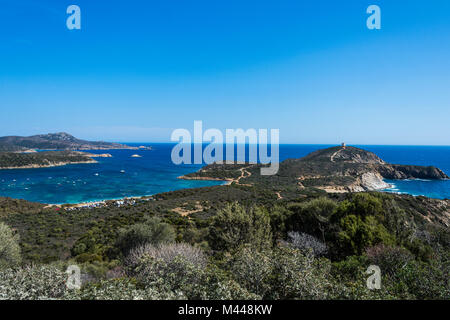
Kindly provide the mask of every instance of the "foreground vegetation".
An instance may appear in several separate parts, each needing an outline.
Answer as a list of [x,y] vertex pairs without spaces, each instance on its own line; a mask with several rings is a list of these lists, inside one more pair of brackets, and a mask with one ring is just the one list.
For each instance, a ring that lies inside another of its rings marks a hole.
[[[0,198],[0,298],[5,299],[445,299],[450,299],[449,262],[448,201],[380,193],[335,194],[330,195],[315,189],[292,192],[286,190],[281,199],[264,187],[234,185],[184,190],[157,195],[154,201],[143,201],[131,206],[66,211],[18,200]],[[82,289],[67,289],[65,269],[74,263],[81,268]],[[374,264],[381,268],[382,284],[380,290],[368,290],[366,268]]]

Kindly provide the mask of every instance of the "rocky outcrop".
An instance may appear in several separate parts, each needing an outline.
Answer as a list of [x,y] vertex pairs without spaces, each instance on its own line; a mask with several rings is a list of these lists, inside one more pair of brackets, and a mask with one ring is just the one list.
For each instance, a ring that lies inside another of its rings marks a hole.
[[359,180],[360,180],[360,184],[364,189],[365,190],[376,190],[385,189],[391,187],[391,185],[390,185],[384,181],[382,176],[379,173],[375,172],[369,172],[362,174],[362,175]]
[[442,170],[433,166],[426,166],[402,165],[398,165],[386,164],[378,168],[378,172],[386,179],[424,179],[435,180],[450,179]]

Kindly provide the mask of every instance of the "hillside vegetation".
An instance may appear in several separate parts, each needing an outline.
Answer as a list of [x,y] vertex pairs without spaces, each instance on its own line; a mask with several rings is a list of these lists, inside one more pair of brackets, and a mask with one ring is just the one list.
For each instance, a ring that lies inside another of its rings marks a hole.
[[[203,171],[213,173],[220,178],[230,175],[234,180],[230,185],[181,190],[158,194],[149,199],[141,199],[132,205],[116,206],[113,201],[104,207],[71,209],[55,207],[8,198],[0,199],[0,298],[11,299],[342,299],[450,299],[450,232],[450,201],[377,192],[331,193],[312,186],[298,184],[298,173],[315,170],[311,163],[324,162],[323,170],[337,171],[326,159],[313,161],[285,160],[277,177],[263,178],[257,174],[258,165],[241,164],[237,167],[207,166]],[[74,263],[82,269],[82,289],[67,289],[65,269]],[[369,290],[366,285],[367,267],[375,264],[381,268],[381,290]],[[356,169],[353,160],[341,160]],[[373,165],[383,165],[375,157]],[[337,177],[332,175],[331,182],[338,183]]]
[[31,168],[55,166],[74,163],[95,163],[96,161],[84,154],[78,152],[64,151],[49,151],[48,152],[24,153],[0,152],[0,169],[15,168]]
[[84,150],[107,149],[138,149],[121,144],[98,141],[89,141],[78,139],[67,133],[61,132],[59,133],[55,133],[36,135],[27,137],[15,136],[10,136],[0,137],[0,151],[10,151],[14,152],[19,151],[25,151],[31,149],[51,150],[55,149],[60,150]]

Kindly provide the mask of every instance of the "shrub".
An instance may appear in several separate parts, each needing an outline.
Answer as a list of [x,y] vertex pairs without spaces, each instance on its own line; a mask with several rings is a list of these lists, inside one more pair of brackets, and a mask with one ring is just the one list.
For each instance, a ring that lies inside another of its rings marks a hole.
[[344,260],[332,263],[331,275],[332,273],[331,286],[328,291],[330,299],[370,300],[371,299],[394,299],[396,298],[387,287],[386,279],[383,275],[383,271],[381,274],[382,279],[380,290],[371,290],[367,288],[367,278],[370,276],[366,273],[367,267],[371,264],[368,260],[367,256],[349,256]]
[[157,246],[148,245],[132,251],[126,261],[128,268],[128,274],[134,277],[147,288],[155,288],[158,290],[167,290],[178,293],[182,293],[189,298],[199,298],[201,284],[203,271],[206,266],[206,258],[200,250],[187,244],[161,244]]
[[299,250],[291,248],[280,248],[274,251],[273,264],[272,288],[270,298],[277,299],[325,299],[329,298],[329,288],[331,285],[329,272],[331,267],[329,260],[325,259],[318,259],[309,254],[305,254]]
[[20,247],[18,243],[18,235],[14,235],[13,231],[5,224],[0,222],[0,269],[3,268],[15,266],[19,265],[21,262],[21,254]]
[[152,290],[158,292],[171,292],[177,296],[181,296],[190,299],[257,299],[261,297],[249,292],[239,284],[231,279],[222,271],[213,265],[207,265],[207,259],[203,252],[199,249],[186,244],[162,244],[157,246],[146,245],[131,251],[126,260],[126,263],[129,275],[134,277],[143,285],[146,290]]
[[325,227],[330,217],[336,209],[336,203],[328,198],[321,197],[321,198],[314,199],[304,203],[291,204],[288,208],[292,213],[288,223],[291,227],[291,230],[296,230],[319,237],[324,240]]
[[220,210],[217,215],[213,218],[209,233],[209,244],[213,250],[222,251],[233,251],[245,244],[251,244],[253,247],[263,249],[271,246],[272,239],[269,215],[265,209],[258,207],[253,207],[247,210],[242,206],[237,203],[233,203],[227,205],[224,209]]
[[340,225],[341,231],[338,233],[337,244],[340,248],[341,253],[348,255],[361,255],[367,247],[375,245],[379,243],[391,244],[396,243],[394,239],[388,232],[382,224],[378,222],[374,216],[368,216],[362,217],[351,214],[344,217],[340,220]]
[[23,300],[36,300],[61,299],[66,292],[66,282],[68,278],[66,273],[52,266],[45,265],[41,266],[29,266],[17,269],[7,269],[0,271],[0,299]]
[[300,250],[306,253],[311,253],[317,257],[326,254],[327,250],[327,245],[322,242],[313,236],[305,233],[289,232],[288,235],[289,238],[286,244],[292,247]]
[[379,266],[383,274],[393,277],[401,268],[404,268],[410,261],[414,259],[413,255],[407,250],[399,247],[393,247],[380,244],[376,246],[371,247],[366,250],[366,254],[371,264]]
[[248,246],[241,248],[229,262],[229,271],[233,278],[241,285],[249,291],[265,299],[327,299],[329,296],[329,288],[331,285],[331,278],[330,273],[331,263],[326,259],[317,259],[313,255],[304,253],[297,249],[288,247],[277,248],[272,251],[270,250],[260,251]]
[[446,300],[450,299],[449,262],[432,261],[431,263],[427,263],[420,261],[409,261],[405,267],[399,269],[395,275],[395,280],[388,283],[389,288],[397,297],[405,299],[405,298],[420,299],[439,299]]
[[156,245],[149,244],[147,243],[130,251],[129,255],[126,258],[124,263],[128,266],[134,266],[140,263],[144,259],[149,257],[157,260],[161,260],[167,263],[169,263],[178,256],[182,256],[186,261],[200,268],[204,268],[207,262],[207,258],[201,249],[197,248],[185,243],[164,244]]
[[265,296],[266,293],[270,291],[270,279],[273,267],[272,255],[272,251],[259,251],[249,246],[245,246],[240,249],[230,261],[230,270],[232,275],[235,280],[248,290],[256,295]]
[[257,300],[263,297],[250,292],[235,280],[230,278],[228,274],[214,265],[209,265],[203,274],[202,278],[201,293],[200,295],[202,299],[223,300]]
[[120,230],[116,245],[121,251],[123,255],[126,255],[131,249],[147,243],[154,244],[174,242],[175,236],[175,231],[169,224],[161,222],[161,220],[155,217],[150,218],[144,223],[135,224],[127,229]]
[[74,290],[67,292],[64,298],[71,300],[176,300],[185,299],[184,295],[172,293],[168,290],[164,291],[158,291],[152,288],[143,289],[138,287],[136,281],[128,278],[120,278],[116,279],[104,280],[96,283],[90,283],[82,287],[81,290]]

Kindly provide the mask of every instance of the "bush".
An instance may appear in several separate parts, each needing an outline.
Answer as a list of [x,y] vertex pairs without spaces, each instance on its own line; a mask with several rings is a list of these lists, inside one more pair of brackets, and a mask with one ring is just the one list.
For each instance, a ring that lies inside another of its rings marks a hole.
[[383,212],[383,205],[382,200],[378,197],[368,193],[357,193],[352,195],[351,201],[346,200],[341,203],[337,209],[337,215],[342,217],[342,215],[351,214],[362,216],[372,216],[381,215]]
[[120,230],[116,245],[125,256],[128,252],[134,248],[147,243],[153,244],[168,243],[175,241],[175,232],[172,226],[166,223],[161,222],[161,220],[155,217],[150,218],[144,223],[135,224],[127,229]]
[[333,214],[336,208],[336,203],[328,198],[321,197],[321,198],[314,199],[304,203],[298,203],[289,205],[288,207],[291,212],[291,216],[287,224],[292,228],[289,230],[295,230],[316,236],[325,241],[325,228],[331,215]]
[[66,292],[66,282],[68,278],[67,274],[53,266],[44,265],[42,266],[29,266],[17,269],[6,269],[0,272],[0,300],[4,299],[19,300],[35,300],[62,299]]
[[250,292],[263,297],[270,291],[270,278],[272,274],[273,267],[272,252],[270,251],[260,251],[248,246],[246,246],[241,248],[231,260],[230,263],[230,270],[233,278]]
[[230,273],[235,280],[249,291],[265,299],[325,299],[329,298],[329,287],[331,287],[331,277],[330,273],[331,265],[328,259],[318,259],[310,254],[305,254],[298,249],[286,247],[277,248],[272,251],[271,250],[259,251],[249,246],[245,246],[240,249],[235,256],[231,258],[228,264]]
[[214,265],[209,265],[202,276],[201,293],[199,296],[203,299],[222,300],[257,300],[262,298],[262,297],[251,292],[244,288],[235,280],[230,278],[228,274]]
[[214,265],[208,266],[206,257],[203,252],[199,249],[186,244],[162,244],[157,246],[146,245],[132,251],[126,260],[127,269],[129,275],[134,277],[143,285],[146,290],[152,290],[158,292],[171,292],[175,295],[185,297],[189,299],[258,299],[260,297],[247,291],[229,277]]
[[126,259],[126,263],[128,267],[128,274],[134,277],[147,288],[156,288],[157,291],[166,290],[186,295],[189,298],[199,298],[199,286],[201,285],[203,272],[206,266],[206,258],[200,250],[187,244],[161,244],[157,246],[148,245],[133,250]]
[[299,250],[290,248],[280,248],[274,251],[273,264],[272,288],[270,298],[275,299],[325,299],[329,298],[331,282],[330,270],[331,266],[329,260],[325,259],[318,259],[309,254],[305,254]]
[[395,240],[388,232],[382,224],[378,222],[374,216],[366,216],[362,217],[351,214],[344,217],[340,220],[340,226],[341,230],[338,234],[337,240],[337,244],[340,249],[340,252],[346,255],[361,255],[367,247],[375,245],[379,243],[394,244]]
[[130,267],[138,265],[143,259],[150,258],[168,263],[172,261],[178,256],[182,256],[186,262],[190,263],[200,268],[204,268],[207,262],[207,258],[201,249],[197,248],[185,243],[175,243],[173,244],[161,244],[159,245],[145,244],[130,251],[129,255],[125,258],[125,264]]
[[413,255],[405,249],[398,247],[386,246],[382,244],[376,245],[378,246],[371,247],[366,250],[366,254],[371,264],[379,266],[383,274],[385,274],[392,277],[401,269],[405,267],[410,261],[414,259]]
[[271,246],[272,240],[269,214],[265,209],[258,207],[254,207],[247,210],[242,206],[237,203],[229,204],[214,217],[209,232],[209,244],[212,249],[218,251],[234,251],[244,244],[250,244],[255,248],[263,249]]
[[74,290],[67,293],[64,299],[75,300],[175,300],[186,299],[183,295],[174,293],[169,291],[158,291],[152,288],[144,289],[138,287],[136,281],[128,278],[119,278],[117,279],[105,280],[95,283],[90,283],[82,287],[81,290]]
[[306,253],[311,253],[317,257],[326,254],[327,250],[327,245],[322,242],[313,236],[305,233],[289,232],[288,235],[289,239],[286,243],[287,245],[300,250]]
[[398,270],[393,278],[394,280],[387,283],[391,292],[396,296],[403,299],[407,298],[414,299],[439,299],[446,300],[450,299],[450,290],[449,265],[448,261],[443,263],[438,261],[433,261],[430,263],[425,263],[421,261],[410,261],[406,266]]
[[20,247],[18,243],[19,239],[18,240],[18,235],[14,235],[12,230],[5,224],[0,222],[0,269],[3,268],[16,266],[21,263],[21,254]]

